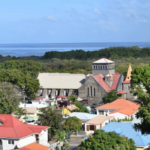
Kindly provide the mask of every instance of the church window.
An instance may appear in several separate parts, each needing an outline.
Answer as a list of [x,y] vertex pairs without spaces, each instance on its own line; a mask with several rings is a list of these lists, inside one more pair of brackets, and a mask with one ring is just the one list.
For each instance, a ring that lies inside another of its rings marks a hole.
[[87,94],[89,97],[89,86],[87,89]]
[[95,91],[96,92],[94,87],[94,96],[96,95]]
[[92,95],[92,85],[91,87],[91,97]]

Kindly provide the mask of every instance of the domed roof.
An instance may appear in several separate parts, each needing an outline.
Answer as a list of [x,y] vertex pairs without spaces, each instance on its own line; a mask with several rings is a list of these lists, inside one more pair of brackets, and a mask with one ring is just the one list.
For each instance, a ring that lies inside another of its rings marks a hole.
[[92,62],[95,63],[103,63],[101,64],[106,63],[114,63],[114,61],[109,60],[105,58],[101,58],[103,59],[100,59],[96,61]]

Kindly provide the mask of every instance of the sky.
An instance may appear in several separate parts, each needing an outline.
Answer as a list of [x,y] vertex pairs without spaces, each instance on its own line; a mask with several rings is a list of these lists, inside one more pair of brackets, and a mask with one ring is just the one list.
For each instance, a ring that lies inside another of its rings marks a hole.
[[70,43],[93,42],[150,42],[150,0],[0,0],[0,44],[15,43]]

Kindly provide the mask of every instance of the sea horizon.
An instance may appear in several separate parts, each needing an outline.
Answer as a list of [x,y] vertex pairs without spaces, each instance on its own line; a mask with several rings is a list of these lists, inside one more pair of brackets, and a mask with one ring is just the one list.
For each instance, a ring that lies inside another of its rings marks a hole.
[[141,48],[146,47],[150,47],[150,42],[86,42],[82,43],[27,43],[9,44],[0,44],[0,55],[5,56],[9,56],[7,55],[19,57],[30,56],[42,56],[46,53],[44,52],[53,51],[59,51],[61,52],[66,51],[77,50],[81,49],[85,51],[93,51],[100,50],[105,48],[114,47],[126,47],[137,46]]

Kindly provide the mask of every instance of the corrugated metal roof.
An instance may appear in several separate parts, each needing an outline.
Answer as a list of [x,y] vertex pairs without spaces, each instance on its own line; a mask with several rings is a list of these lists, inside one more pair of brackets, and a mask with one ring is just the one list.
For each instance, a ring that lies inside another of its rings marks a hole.
[[143,147],[147,146],[150,142],[150,135],[142,135],[140,131],[135,131],[133,127],[134,124],[132,123],[122,123],[112,122],[108,124],[101,129],[107,132],[115,132],[121,135],[121,136],[123,135],[128,138],[131,139],[133,139],[135,143],[135,146]]
[[43,88],[47,88],[62,89],[77,89],[84,83],[85,79],[85,74],[78,74],[62,73],[39,73],[37,79],[39,79],[40,86]]

